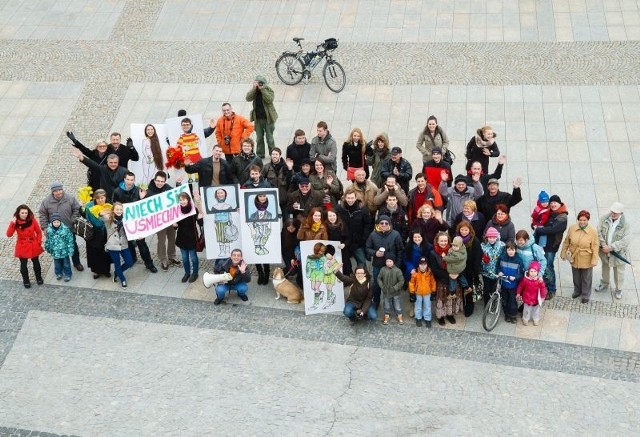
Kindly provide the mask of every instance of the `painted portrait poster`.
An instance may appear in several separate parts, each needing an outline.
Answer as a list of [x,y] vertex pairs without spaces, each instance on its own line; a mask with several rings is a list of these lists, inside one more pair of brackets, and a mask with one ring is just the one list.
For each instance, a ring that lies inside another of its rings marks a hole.
[[248,263],[273,264],[280,264],[282,257],[280,234],[281,228],[278,212],[278,190],[273,188],[267,189],[244,189],[240,190],[242,201],[241,221],[242,247],[244,258]]
[[[184,160],[193,164],[205,157],[209,156],[205,142],[202,114],[194,114],[181,117],[170,118],[165,120],[167,134],[166,137],[169,141],[168,147],[174,150],[181,150]],[[198,182],[198,174],[187,174],[183,169],[172,169],[172,175],[177,178],[185,174],[184,182],[192,184]]]
[[[156,123],[132,123],[130,126],[130,134],[133,144],[139,155],[139,161],[129,161],[128,165],[129,170],[136,174],[136,182],[148,184],[154,177],[157,171],[161,170],[167,172],[165,167],[167,144],[165,139],[167,135],[165,125]],[[175,182],[170,185],[175,186]]]
[[340,266],[342,262],[342,255],[339,247],[340,241],[314,240],[300,242],[301,258],[305,304],[305,311],[306,315],[321,313],[342,312],[345,304],[344,295],[344,287],[342,282],[338,281],[335,272]]
[[239,208],[238,185],[220,185],[222,186],[207,187],[201,188],[201,203],[204,215],[204,223],[206,250],[206,255],[207,259],[213,259],[228,258],[232,250],[237,248],[241,249]]

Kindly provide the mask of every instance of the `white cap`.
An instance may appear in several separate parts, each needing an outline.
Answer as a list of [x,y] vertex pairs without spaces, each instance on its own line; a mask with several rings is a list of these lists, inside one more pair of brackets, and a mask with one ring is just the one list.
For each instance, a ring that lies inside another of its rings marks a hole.
[[624,209],[624,205],[620,202],[614,202],[611,206],[609,211],[619,214],[623,213]]

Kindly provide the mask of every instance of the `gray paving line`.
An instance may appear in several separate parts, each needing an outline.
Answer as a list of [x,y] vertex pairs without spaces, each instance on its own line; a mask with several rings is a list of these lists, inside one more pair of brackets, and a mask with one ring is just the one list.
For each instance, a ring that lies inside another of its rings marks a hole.
[[30,430],[19,428],[8,427],[4,427],[0,426],[0,437],[80,437],[75,435],[58,434],[41,431]]
[[629,352],[479,333],[434,328],[428,331],[408,324],[404,326],[393,325],[386,327],[379,323],[360,323],[353,326],[341,315],[318,315],[307,317],[302,314],[286,310],[231,304],[214,307],[211,302],[156,296],[45,285],[25,292],[18,283],[0,280],[0,363],[4,362],[28,312],[34,310],[153,323],[194,327],[320,342],[398,351],[416,354],[445,357],[492,364],[551,371],[616,380],[640,382],[640,354]]
[[[375,84],[518,85],[527,84],[550,85],[617,85],[640,84],[640,41],[615,42],[460,43],[341,43],[334,57],[346,67],[348,84]],[[32,41],[12,40],[4,42],[0,54],[2,65],[0,80],[71,81],[86,81],[104,74],[116,79],[144,82],[213,83],[245,83],[247,71],[264,71],[274,73],[274,62],[282,51],[294,49],[293,43],[262,43],[218,41],[213,44],[192,44],[186,51],[184,42],[145,41],[141,34],[127,40],[118,32],[127,25],[118,26],[117,38],[105,41]],[[69,68],[70,62],[87,68]]]

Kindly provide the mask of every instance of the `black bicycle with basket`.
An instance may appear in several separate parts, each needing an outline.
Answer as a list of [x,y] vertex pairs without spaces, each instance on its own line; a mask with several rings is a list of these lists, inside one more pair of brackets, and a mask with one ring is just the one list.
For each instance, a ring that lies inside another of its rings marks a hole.
[[320,64],[323,59],[325,60],[323,71],[324,80],[328,88],[333,92],[338,93],[343,90],[346,84],[346,75],[344,69],[338,62],[333,59],[332,53],[338,46],[338,41],[334,38],[327,39],[322,43],[317,46],[315,50],[308,52],[303,51],[301,41],[305,39],[296,37],[292,40],[298,44],[299,50],[296,52],[285,51],[276,61],[275,65],[277,74],[280,80],[287,85],[295,85],[304,80],[306,85],[311,77],[311,71]]

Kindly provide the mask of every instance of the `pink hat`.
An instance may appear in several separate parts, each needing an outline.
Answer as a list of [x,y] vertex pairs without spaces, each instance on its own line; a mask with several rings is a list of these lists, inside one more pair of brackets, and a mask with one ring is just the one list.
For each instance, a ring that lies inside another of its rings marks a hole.
[[489,227],[486,231],[485,233],[485,237],[494,237],[499,238],[500,236],[500,235],[497,229],[493,227]]
[[539,262],[534,260],[534,261],[531,262],[529,266],[529,270],[533,269],[539,272],[541,267],[540,263]]

